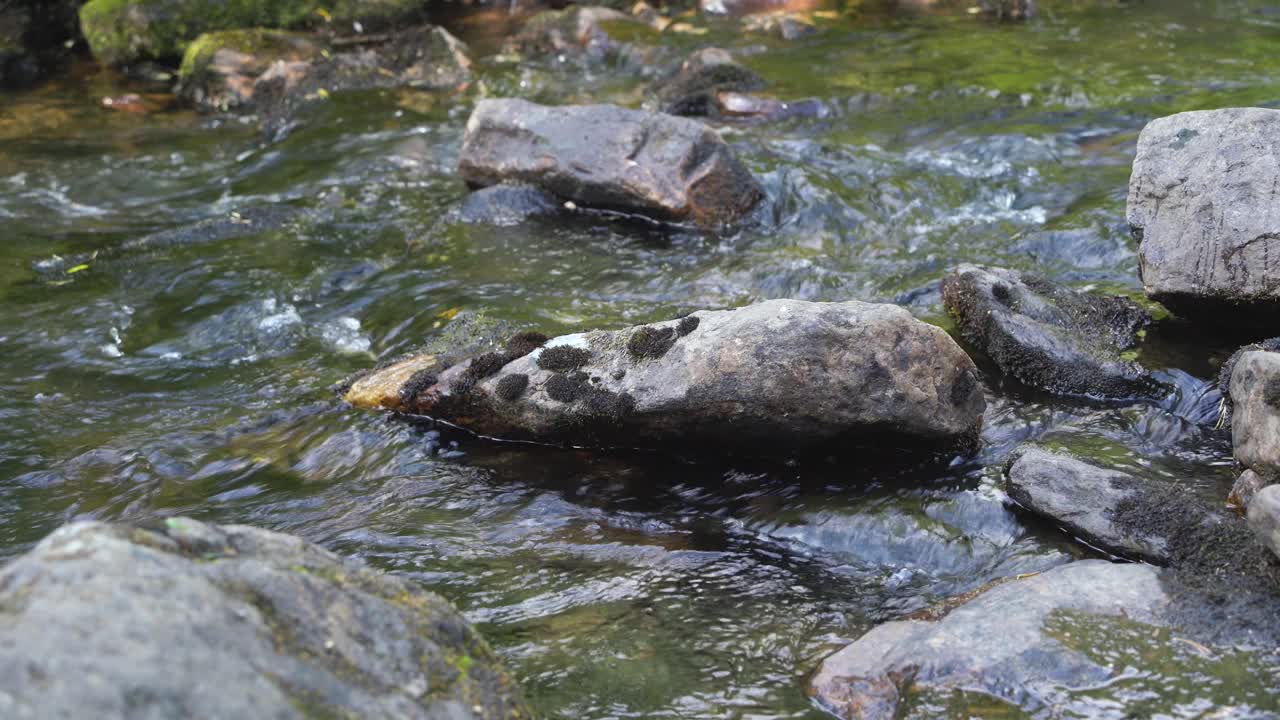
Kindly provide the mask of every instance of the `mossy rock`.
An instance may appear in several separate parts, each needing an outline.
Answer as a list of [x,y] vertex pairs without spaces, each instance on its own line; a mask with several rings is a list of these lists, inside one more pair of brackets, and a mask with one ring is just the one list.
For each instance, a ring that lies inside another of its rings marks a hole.
[[320,57],[329,44],[313,34],[262,28],[217,31],[203,34],[187,46],[179,72],[179,93],[201,107],[224,110],[251,103],[253,81],[277,61],[303,61]]
[[425,17],[425,3],[421,0],[337,0],[333,2],[310,0],[91,0],[80,9],[81,26],[94,56],[104,64],[119,65],[143,59],[175,59],[181,56],[193,40],[205,33],[239,28],[304,29],[328,26],[339,32],[351,32],[357,22],[365,30],[375,30]]

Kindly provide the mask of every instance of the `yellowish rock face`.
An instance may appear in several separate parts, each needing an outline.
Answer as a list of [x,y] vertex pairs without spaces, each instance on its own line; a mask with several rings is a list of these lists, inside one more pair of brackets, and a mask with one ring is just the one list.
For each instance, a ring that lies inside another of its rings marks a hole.
[[400,390],[409,379],[417,372],[435,367],[438,363],[435,355],[418,355],[374,371],[362,377],[353,384],[343,398],[355,407],[375,409],[403,410],[403,405],[400,396]]

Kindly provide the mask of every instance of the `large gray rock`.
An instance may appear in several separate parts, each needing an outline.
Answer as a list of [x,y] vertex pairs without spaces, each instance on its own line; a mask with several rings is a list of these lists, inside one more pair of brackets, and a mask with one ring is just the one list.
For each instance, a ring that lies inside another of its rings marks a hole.
[[235,718],[390,717],[447,720],[531,717],[517,686],[487,645],[447,600],[294,537],[241,526],[215,526],[175,517],[152,529],[88,522],[65,526],[0,571],[0,716],[7,718]]
[[945,308],[954,317],[965,340],[990,357],[1001,370],[1025,383],[1056,393],[1104,398],[1127,398],[1159,395],[1164,391],[1138,363],[1122,358],[1122,353],[1137,342],[1137,332],[1151,321],[1150,315],[1126,298],[1085,293],[1051,283],[1041,277],[1009,270],[962,264],[943,279],[942,291]]
[[1055,523],[1072,535],[1095,547],[1119,556],[1164,565],[1170,561],[1169,542],[1154,528],[1144,528],[1116,521],[1115,510],[1142,499],[1140,483],[1129,475],[1097,467],[1068,456],[1029,446],[1019,453],[1006,469],[1006,486],[1009,496],[1022,507]]
[[756,454],[787,454],[801,448],[851,442],[865,445],[954,447],[974,439],[985,405],[974,364],[943,330],[918,321],[901,307],[853,302],[829,304],[776,299],[732,311],[701,311],[679,320],[614,331],[595,331],[557,338],[540,347],[516,337],[506,351],[487,353],[439,372],[431,354],[387,366],[354,383],[345,397],[354,404],[431,415],[493,437],[598,446],[736,448]]
[[962,690],[981,692],[1031,711],[1045,710],[1047,716],[1091,716],[1092,698],[1078,694],[1084,689],[1101,687],[1127,672],[1125,666],[1102,662],[1064,643],[1049,627],[1054,620],[1069,619],[1086,628],[1108,617],[1122,617],[1131,622],[1158,624],[1169,600],[1153,567],[1093,560],[1071,563],[1026,579],[1013,579],[989,590],[935,622],[911,620],[883,623],[825,661],[810,683],[810,692],[825,709],[846,720],[890,720],[909,696],[930,692],[941,694]]
[[1261,543],[1280,557],[1280,485],[1272,485],[1259,490],[1249,505],[1248,512],[1248,523]]
[[505,182],[519,182],[533,185],[581,205],[644,215],[661,220],[712,226],[740,219],[764,197],[762,188],[718,134],[698,121],[607,105],[547,107],[516,99],[481,100],[468,122],[458,165],[463,178],[471,185],[483,187]]
[[1255,107],[1181,113],[1150,122],[1140,135],[1128,195],[1128,221],[1140,243],[1140,270],[1146,293],[1181,315],[1211,315],[1216,322],[1261,324],[1271,317],[1254,306],[1274,308],[1280,297],[1280,263],[1270,262],[1271,257],[1280,258],[1280,215],[1273,211],[1280,199],[1280,111]]

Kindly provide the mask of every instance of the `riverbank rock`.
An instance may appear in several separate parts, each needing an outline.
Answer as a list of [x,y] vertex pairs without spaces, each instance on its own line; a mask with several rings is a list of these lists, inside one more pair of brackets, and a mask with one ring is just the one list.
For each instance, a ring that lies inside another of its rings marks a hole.
[[1107,625],[1160,624],[1169,599],[1161,585],[1157,569],[1147,566],[1088,560],[1067,564],[1035,576],[1001,583],[935,622],[910,620],[885,623],[825,660],[810,683],[810,693],[823,708],[846,720],[888,720],[896,717],[909,698],[935,698],[945,707],[948,696],[964,691],[979,692],[1032,713],[1051,710],[1071,716],[1092,706],[1082,691],[1105,684],[1125,672],[1124,664],[1114,665],[1093,654],[1092,639],[1080,630]]
[[1132,398],[1160,394],[1160,387],[1140,365],[1123,357],[1123,352],[1137,343],[1139,331],[1152,321],[1149,314],[1127,298],[1091,294],[1057,285],[1033,274],[967,264],[959,266],[944,278],[942,288],[944,306],[956,321],[963,338],[989,357],[1004,372],[1027,384],[1059,394],[1107,398]]
[[354,383],[345,397],[353,404],[434,416],[494,438],[533,440],[586,446],[740,450],[754,455],[786,455],[801,449],[855,443],[863,446],[953,448],[973,441],[986,403],[973,364],[944,331],[916,320],[902,307],[855,302],[826,304],[777,299],[730,311],[701,311],[677,320],[614,331],[594,331],[551,339],[516,336],[506,345],[439,372],[432,356],[412,358],[379,370]]
[[1117,509],[1144,503],[1150,491],[1134,478],[1124,473],[1099,468],[1071,457],[1034,447],[1026,447],[1015,454],[1005,471],[1007,491],[1011,499],[1027,510],[1058,525],[1069,534],[1094,547],[1124,558],[1166,565],[1171,560],[1171,549],[1167,538],[1160,534],[1158,527],[1143,527],[1122,523],[1116,515]]
[[342,35],[381,31],[426,20],[426,5],[418,0],[292,0],[288,2],[272,2],[268,0],[246,0],[230,3],[219,0],[90,0],[80,9],[80,23],[94,57],[104,64],[119,65],[147,59],[180,58],[191,41],[204,33],[241,28],[264,28],[298,30],[324,27]]
[[429,90],[457,89],[471,80],[471,63],[466,46],[441,27],[423,26],[389,33],[344,39],[264,29],[227,31],[203,35],[189,46],[179,73],[179,93],[202,110],[255,109],[269,130],[277,130],[290,124],[303,106],[325,100],[339,92],[401,87]]
[[531,718],[518,687],[485,642],[445,599],[292,536],[241,526],[219,526],[173,517],[150,528],[82,521],[62,528],[0,571],[0,592],[7,617],[0,629],[0,701],[6,717],[206,717],[235,718],[270,717]]
[[1280,303],[1280,265],[1269,261],[1272,256],[1280,257],[1280,218],[1271,210],[1280,199],[1275,180],[1280,173],[1280,111],[1256,107],[1180,113],[1150,122],[1141,133],[1129,187],[1127,217],[1135,237],[1140,241],[1140,272],[1146,293],[1178,315],[1208,319],[1218,324],[1264,325]]
[[722,92],[747,93],[762,89],[765,85],[763,78],[753,71],[735,61],[727,51],[719,48],[704,48],[690,55],[673,75],[659,85],[656,93],[660,101],[662,111],[675,115],[698,117],[718,117],[722,109],[717,95]]
[[481,100],[468,121],[459,162],[460,175],[472,186],[483,187],[506,182],[527,183],[585,207],[639,214],[660,220],[715,226],[739,220],[765,197],[761,186],[717,133],[695,120],[607,105],[547,107],[516,99]]

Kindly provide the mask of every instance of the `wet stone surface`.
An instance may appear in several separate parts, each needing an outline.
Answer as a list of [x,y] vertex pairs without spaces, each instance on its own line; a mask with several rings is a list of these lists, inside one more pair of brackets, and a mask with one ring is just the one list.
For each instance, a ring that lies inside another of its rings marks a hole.
[[[1013,450],[1029,441],[1097,467],[1169,483],[1220,511],[1239,473],[1213,381],[1233,351],[1270,333],[1217,340],[1222,312],[1205,323],[1159,319],[1132,353],[1168,395],[1135,403],[1054,393],[1012,378],[971,346],[986,407],[973,449],[926,466],[806,453],[789,464],[700,452],[606,452],[491,441],[418,416],[352,410],[329,389],[377,366],[401,373],[360,393],[392,409],[413,401],[449,368],[500,351],[522,330],[557,338],[587,330],[678,327],[678,318],[770,300],[893,302],[963,341],[942,300],[942,278],[964,262],[1010,269],[1093,295],[1142,298],[1139,246],[1126,223],[1126,190],[1142,127],[1155,118],[1208,107],[1270,105],[1280,94],[1274,3],[1113,3],[1042,0],[1032,22],[1001,24],[951,3],[918,9],[863,2],[855,14],[790,7],[817,31],[791,40],[737,18],[659,11],[587,24],[548,46],[502,47],[527,16],[496,7],[459,20],[432,17],[471,48],[471,83],[447,90],[381,87],[315,94],[290,134],[266,135],[247,115],[198,112],[172,95],[180,57],[102,72],[73,47],[65,70],[0,99],[0,525],[0,555],[13,559],[74,518],[136,524],[174,515],[289,532],[447,598],[490,640],[542,718],[828,718],[805,694],[806,680],[825,658],[878,626],[932,612],[995,582],[1101,556],[1053,523],[1009,503],[1001,473]],[[457,171],[467,120],[482,97],[522,98],[538,105],[645,105],[655,84],[701,47],[722,47],[767,83],[754,102],[819,100],[828,111],[757,122],[747,116],[708,121],[759,184],[761,198],[744,223],[714,231],[580,209],[510,221],[466,222],[460,212],[472,193]],[[1239,516],[1197,561],[1190,545],[1177,547],[1198,571],[1161,575],[1172,618],[1165,627],[1053,616],[1044,632],[1095,665],[1144,669],[1068,699],[1085,715],[1274,717],[1276,662],[1247,660],[1232,647],[1277,648],[1272,553]],[[1027,712],[978,694],[924,692],[898,709],[904,720],[991,720]],[[642,363],[664,363],[706,328],[698,326],[656,359],[632,361],[620,336],[621,377],[573,366],[554,373],[621,382]],[[324,2],[334,20],[304,31],[375,37],[388,28],[355,27]]]

